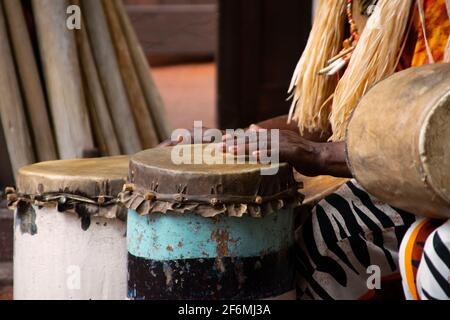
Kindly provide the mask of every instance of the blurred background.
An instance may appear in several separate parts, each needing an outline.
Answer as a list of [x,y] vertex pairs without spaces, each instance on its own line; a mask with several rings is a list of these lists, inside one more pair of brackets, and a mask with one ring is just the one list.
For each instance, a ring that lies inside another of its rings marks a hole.
[[[242,128],[252,123],[288,113],[287,90],[292,73],[306,43],[311,25],[313,6],[313,0],[124,0],[128,14],[153,71],[153,76],[164,103],[169,123],[172,128],[192,128],[193,121],[202,120],[205,127]],[[12,213],[6,210],[5,203],[0,203],[0,299],[10,299],[12,290]],[[3,132],[0,127],[0,189],[14,185],[13,175]]]

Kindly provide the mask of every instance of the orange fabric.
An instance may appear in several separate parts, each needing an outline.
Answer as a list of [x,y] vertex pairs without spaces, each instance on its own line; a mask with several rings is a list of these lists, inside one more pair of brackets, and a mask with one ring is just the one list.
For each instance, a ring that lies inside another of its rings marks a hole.
[[408,242],[405,251],[404,263],[405,263],[404,269],[406,274],[406,278],[405,280],[408,286],[410,292],[414,300],[420,300],[419,297],[416,284],[416,278],[418,270],[418,267],[423,256],[424,246],[428,236],[443,224],[443,222],[438,220],[424,220],[416,226],[408,239],[404,239]]
[[[445,51],[449,40],[450,30],[450,22],[446,5],[446,0],[424,0],[425,26],[426,33],[431,52],[435,62],[443,62]],[[417,40],[417,44],[416,44],[412,61],[412,67],[419,66],[430,63],[427,53],[426,45],[420,18],[415,21],[417,31],[418,29]]]
[[414,300],[418,300],[418,295],[415,280],[415,274],[413,268],[412,258],[415,245],[417,237],[423,227],[426,225],[427,221],[425,220],[419,224],[413,231],[407,243],[405,255],[405,269],[406,277],[405,281],[406,281],[409,289]]

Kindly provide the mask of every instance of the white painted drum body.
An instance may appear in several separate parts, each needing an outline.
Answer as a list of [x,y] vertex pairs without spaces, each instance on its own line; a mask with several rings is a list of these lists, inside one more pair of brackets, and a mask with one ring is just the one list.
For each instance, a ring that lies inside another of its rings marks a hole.
[[14,238],[14,299],[19,300],[98,300],[107,299],[120,300],[126,298],[127,286],[127,276],[126,271],[127,259],[126,236],[126,223],[118,219],[109,219],[98,217],[92,219],[90,227],[85,232],[81,227],[80,219],[76,213],[60,213],[54,208],[44,208],[40,210],[35,207],[37,233],[33,235],[21,231],[20,222],[16,220]]
[[125,182],[128,170],[128,157],[60,161],[42,163],[23,168],[19,172],[17,184],[17,192],[9,195],[9,206],[15,209],[14,242],[14,299],[19,300],[122,300],[126,298],[127,290],[126,209],[119,205],[117,197]]

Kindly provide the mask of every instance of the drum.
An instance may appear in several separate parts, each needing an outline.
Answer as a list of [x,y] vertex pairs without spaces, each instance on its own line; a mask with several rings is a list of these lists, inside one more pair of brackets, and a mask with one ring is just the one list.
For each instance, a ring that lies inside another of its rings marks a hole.
[[361,101],[355,110],[349,123],[347,135],[348,163],[355,178],[370,194],[391,205],[418,215],[436,218],[450,218],[450,68],[450,64],[438,64],[405,70],[375,85]]
[[[293,247],[294,243],[294,209],[301,204],[302,197],[298,191],[299,185],[294,181],[292,168],[286,164],[277,165],[278,172],[274,175],[261,175],[266,166],[245,164],[206,164],[205,158],[195,164],[176,164],[171,160],[172,148],[164,148],[141,152],[132,158],[130,164],[130,183],[121,195],[122,201],[128,208],[128,295],[130,299],[196,300],[227,299],[295,299]],[[195,146],[194,153],[201,150],[202,146]]]
[[14,298],[18,300],[38,299],[43,300],[54,300],[125,299],[127,290],[126,262],[127,258],[126,239],[126,209],[118,204],[118,194],[122,191],[128,172],[128,157],[44,162],[23,168],[18,172],[17,192],[11,189],[7,192],[10,206],[15,209],[14,252]]
[[337,191],[345,184],[351,180],[349,179],[341,178],[337,178],[330,176],[324,176],[310,177],[304,176],[294,171],[294,176],[297,181],[301,181],[303,185],[302,193],[305,197],[303,202],[303,206],[308,206],[310,207],[315,205],[319,202],[324,199],[328,196]]

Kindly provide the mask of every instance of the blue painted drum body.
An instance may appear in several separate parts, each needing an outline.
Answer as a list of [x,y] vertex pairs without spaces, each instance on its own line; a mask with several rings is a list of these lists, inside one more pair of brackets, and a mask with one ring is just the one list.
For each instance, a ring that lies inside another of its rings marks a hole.
[[[130,209],[128,224],[129,277],[129,299],[256,299],[280,296],[294,290],[294,268],[290,253],[294,243],[294,213],[290,210],[286,210],[261,218],[253,218],[249,217],[239,218],[232,217],[204,218],[193,213],[182,215],[157,215],[140,216],[134,211]],[[143,283],[142,279],[148,279]]]
[[[133,183],[123,194],[123,200],[129,208],[127,237],[128,241],[128,298],[137,300],[168,299],[184,300],[201,299],[267,299],[280,297],[295,298],[293,249],[294,243],[294,209],[299,202],[298,194],[291,191],[298,186],[289,178],[282,181],[275,177],[271,177],[283,186],[291,188],[284,196],[280,193],[266,201],[258,197],[243,198],[242,200],[252,199],[258,203],[237,203],[233,195],[215,192],[204,199],[199,181],[210,178],[216,174],[204,175],[199,178],[198,173],[193,171],[177,176],[182,186],[194,179],[194,187],[182,188],[183,192],[172,196],[174,200],[170,201],[168,189],[163,189],[163,183],[171,184],[174,174],[169,174],[161,163],[152,164],[153,168],[140,168],[142,161],[132,161],[130,177]],[[144,187],[139,175],[152,172],[149,184],[160,186],[155,188]],[[153,151],[146,151],[153,160],[159,156]],[[249,177],[243,179],[244,185]],[[236,168],[238,172],[245,168]],[[230,203],[225,202],[230,199],[234,200]]]

